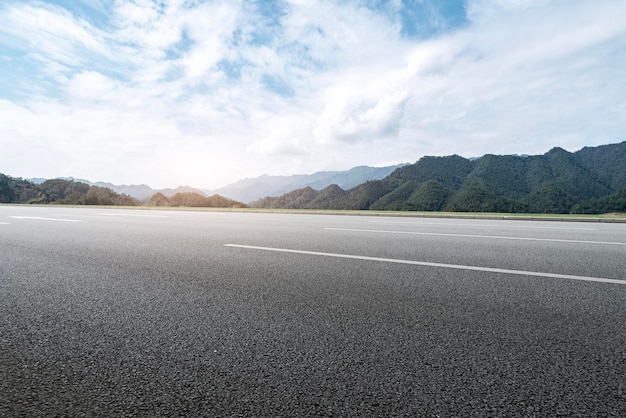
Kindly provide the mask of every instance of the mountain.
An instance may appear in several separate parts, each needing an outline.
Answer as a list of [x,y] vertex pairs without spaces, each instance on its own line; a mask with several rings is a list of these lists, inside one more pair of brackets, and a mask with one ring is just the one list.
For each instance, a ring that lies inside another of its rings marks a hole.
[[[347,171],[321,172],[310,175],[282,176],[263,176],[238,182],[221,189],[246,196],[266,194],[268,190],[285,189],[289,191],[277,197],[263,197],[251,203],[251,207],[322,209],[484,212],[525,213],[591,213],[626,212],[626,141],[622,143],[583,148],[573,153],[557,147],[542,155],[487,155],[477,158],[468,159],[455,155],[440,157],[425,156],[413,164],[385,168],[357,167]],[[33,182],[0,174],[0,203],[40,203],[137,205],[142,203],[129,194],[142,195],[142,201],[157,206],[246,207],[238,201],[215,194],[211,196],[189,187],[158,191],[145,186],[115,186],[108,183],[84,183],[66,179],[33,179]],[[298,183],[305,186],[292,190]],[[356,185],[363,177],[368,179]]]
[[[154,189],[149,186],[144,184],[138,185],[117,185],[105,182],[92,182],[88,180],[71,177],[63,177],[60,179],[87,184],[93,186],[103,187],[108,188],[119,194],[125,194],[141,201],[148,201],[156,193],[161,193],[168,198],[173,196],[178,193],[197,193],[205,197],[209,196],[205,192],[199,189],[188,186],[180,186],[176,188]],[[47,179],[37,178],[30,178],[26,180],[36,184],[41,184]]]
[[243,208],[248,207],[244,204],[221,196],[216,194],[208,197],[199,193],[191,192],[179,192],[170,197],[165,196],[163,193],[155,193],[147,203],[148,206],[190,207],[200,207],[223,208]]
[[309,187],[293,191],[278,197],[267,197],[251,203],[252,207],[279,208],[385,210],[420,210],[473,212],[582,213],[626,212],[626,142],[596,147],[586,147],[574,153],[557,147],[542,155],[532,156],[502,155],[487,155],[471,160],[455,155],[443,157],[424,157],[415,163],[401,167],[382,179],[369,181],[347,190],[335,185],[317,191]]
[[44,182],[49,179],[43,178],[29,178],[24,180],[34,184],[40,184]]
[[[180,186],[176,188],[154,189],[147,185],[117,185],[105,182],[92,182],[88,180],[71,177],[62,177],[61,179],[95,186],[108,188],[119,194],[125,194],[143,202],[149,201],[156,193],[160,193],[169,199],[179,193],[196,193],[206,197],[217,194],[238,202],[250,202],[269,195],[279,195],[298,188],[311,187],[318,190],[326,187],[331,184],[336,184],[345,189],[351,188],[363,183],[368,180],[381,179],[402,165],[385,167],[376,167],[360,166],[344,171],[328,171],[305,175],[279,176],[264,175],[259,177],[241,180],[216,190],[203,190],[187,186]],[[25,180],[35,184],[40,184],[47,180],[43,178],[30,178]]]
[[107,187],[118,193],[123,193],[133,197],[141,201],[147,201],[156,193],[161,193],[168,198],[172,197],[178,193],[197,193],[207,198],[207,194],[202,190],[188,186],[180,186],[176,188],[154,189],[149,186],[144,184],[138,185],[116,185],[109,183],[100,182],[92,183],[85,180],[77,180],[85,183],[102,187]]
[[49,203],[83,205],[104,205],[135,206],[141,204],[137,200],[127,195],[114,192],[111,188],[90,185],[63,179],[54,179],[46,180],[37,184],[29,181],[0,174],[0,203],[32,203],[45,204]]
[[[0,173],[0,203],[57,204],[137,206],[143,203],[127,194],[114,192],[111,188],[64,179],[57,179],[45,180],[37,184],[20,178],[13,178]],[[182,190],[175,193],[170,196],[166,196],[160,192],[154,193],[145,204],[152,206],[236,208],[247,207],[244,204],[218,195],[208,196],[194,192],[186,192],[184,187],[172,190]]]
[[266,196],[277,196],[297,189],[309,187],[318,190],[325,188],[331,184],[335,184],[344,189],[350,189],[369,180],[382,179],[404,164],[392,166],[381,167],[358,166],[346,171],[326,171],[313,173],[287,176],[276,176],[264,175],[259,177],[243,179],[212,192],[243,202],[251,202]]

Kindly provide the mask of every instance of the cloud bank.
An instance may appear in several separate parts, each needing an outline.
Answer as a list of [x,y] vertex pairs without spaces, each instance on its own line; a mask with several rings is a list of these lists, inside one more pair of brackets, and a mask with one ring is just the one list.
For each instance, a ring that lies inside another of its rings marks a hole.
[[626,3],[613,1],[546,0],[390,1],[199,1],[171,0],[25,1],[7,0],[0,7],[0,172],[23,177],[73,176],[119,183],[147,183],[155,187],[171,187],[183,184],[215,188],[244,177],[266,174],[287,174],[414,161],[424,155],[542,153],[557,145],[571,150],[623,140],[626,123],[626,87],[622,71],[626,66],[626,27],[620,18],[626,15]]

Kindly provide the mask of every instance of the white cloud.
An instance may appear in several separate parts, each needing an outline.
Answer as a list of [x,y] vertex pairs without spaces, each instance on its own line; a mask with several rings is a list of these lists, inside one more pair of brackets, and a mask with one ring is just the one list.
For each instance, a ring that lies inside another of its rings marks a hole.
[[309,123],[308,119],[294,115],[289,117],[283,117],[274,121],[273,126],[266,128],[270,131],[264,136],[247,147],[247,151],[264,157],[277,158],[300,156],[308,155],[308,147],[305,142]]
[[91,102],[95,102],[114,99],[119,96],[120,84],[105,76],[97,72],[91,71],[85,71],[74,76],[68,84],[68,92],[70,97]]
[[109,56],[104,33],[94,28],[86,21],[73,15],[61,8],[43,4],[39,8],[29,4],[19,6],[9,5],[0,16],[2,38],[8,38],[35,56],[45,58],[45,60],[52,60],[61,65],[77,66],[86,63],[95,56]]
[[616,9],[588,2],[557,2],[543,7],[521,8],[488,22],[476,24],[465,30],[420,45],[413,56],[411,90],[415,99],[409,105],[407,113],[416,116],[412,125],[404,126],[407,132],[427,129],[430,138],[441,138],[430,142],[444,147],[429,146],[429,152],[443,154],[453,151],[468,155],[478,155],[482,153],[543,152],[555,145],[576,149],[594,141],[619,142],[622,124],[606,125],[597,137],[590,128],[593,120],[603,120],[604,103],[611,102],[624,94],[624,86],[615,90],[609,81],[618,79],[619,63],[626,63],[623,53],[614,53],[623,49],[626,30],[620,22]]
[[[1,74],[14,79],[0,83],[0,140],[4,151],[0,156],[1,170],[17,176],[74,176],[118,182],[144,182],[160,188],[185,183],[215,188],[242,177],[347,168],[357,165],[413,161],[426,154],[541,153],[557,145],[569,149],[623,140],[626,52],[625,3],[607,0],[588,1],[572,0],[469,0],[469,25],[427,40],[402,38],[398,21],[399,4],[390,4],[383,14],[366,8],[363,2],[285,1],[276,17],[260,15],[261,3],[219,1],[210,2],[122,0],[109,4],[114,11],[100,27],[58,6],[37,2],[13,2],[0,8],[0,44],[19,53],[0,60]],[[37,68],[34,73],[12,71],[17,62]],[[30,83],[35,94],[17,87]],[[46,81],[40,82],[43,67]]]
[[396,24],[362,6],[358,3],[325,1],[311,2],[292,1],[288,12],[282,20],[286,39],[305,45],[311,60],[321,64],[327,69],[333,70],[345,66],[356,66],[377,65],[382,57],[392,58],[392,54],[398,51],[399,28]]
[[333,143],[337,141],[344,141],[352,143],[375,140],[382,140],[397,136],[406,103],[410,97],[408,91],[397,91],[386,95],[375,102],[368,102],[361,100],[350,100],[353,96],[349,94],[337,95],[338,98],[328,103],[318,118],[315,133],[320,143]]
[[408,75],[411,77],[422,77],[434,75],[442,75],[450,71],[453,65],[465,46],[461,43],[459,38],[455,36],[424,42],[413,49],[408,58]]
[[118,28],[114,35],[118,41],[135,47],[135,53],[139,53],[141,58],[148,59],[159,59],[164,58],[166,49],[180,41],[182,34],[182,20],[179,10],[174,8],[167,8],[161,13],[152,3],[148,2],[137,3],[124,1],[116,10],[115,24]]

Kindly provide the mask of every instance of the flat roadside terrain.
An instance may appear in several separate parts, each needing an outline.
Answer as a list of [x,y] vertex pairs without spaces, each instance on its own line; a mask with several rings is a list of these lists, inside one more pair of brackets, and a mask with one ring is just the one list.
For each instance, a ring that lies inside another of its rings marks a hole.
[[527,416],[626,416],[626,224],[408,218],[47,207],[0,206],[0,416]]

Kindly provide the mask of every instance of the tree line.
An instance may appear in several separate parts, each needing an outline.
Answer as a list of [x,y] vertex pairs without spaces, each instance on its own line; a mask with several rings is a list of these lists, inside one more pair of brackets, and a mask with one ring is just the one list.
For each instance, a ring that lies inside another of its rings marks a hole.
[[277,197],[267,197],[254,202],[249,206],[263,208],[423,211],[579,214],[595,214],[615,212],[626,212],[626,142],[616,144],[584,148],[572,154],[561,148],[554,148],[545,154],[534,156],[488,155],[472,160],[455,155],[443,157],[424,157],[415,163],[399,168],[383,179],[370,181],[348,190],[332,185],[319,191],[311,188],[300,189]]
[[187,207],[211,207],[234,208],[247,207],[244,204],[218,195],[207,197],[197,193],[178,193],[168,198],[161,193],[157,193],[147,202],[142,202],[128,195],[117,193],[106,187],[102,187],[64,179],[51,179],[38,184],[33,183],[20,178],[14,178],[0,173],[0,203],[41,204],[92,205],[139,206],[139,205],[154,206]]
[[142,203],[125,194],[119,194],[106,187],[92,186],[83,183],[60,179],[51,179],[37,184],[18,178],[13,178],[0,173],[0,203],[42,204],[94,205],[136,206]]

